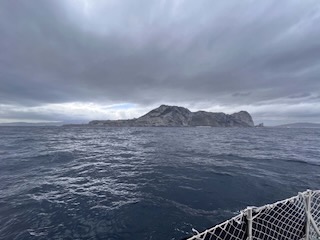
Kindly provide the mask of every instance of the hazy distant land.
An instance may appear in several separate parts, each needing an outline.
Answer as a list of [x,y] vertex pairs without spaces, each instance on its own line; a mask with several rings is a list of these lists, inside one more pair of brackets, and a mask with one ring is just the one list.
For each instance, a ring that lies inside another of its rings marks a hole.
[[291,123],[289,124],[285,124],[276,126],[274,127],[285,128],[320,128],[320,124],[316,123]]
[[19,126],[32,127],[36,127],[40,126],[38,127],[45,126],[61,126],[64,124],[61,122],[39,122],[35,123],[25,122],[11,122],[9,123],[0,123],[0,126],[8,126],[8,127],[10,126],[15,127]]

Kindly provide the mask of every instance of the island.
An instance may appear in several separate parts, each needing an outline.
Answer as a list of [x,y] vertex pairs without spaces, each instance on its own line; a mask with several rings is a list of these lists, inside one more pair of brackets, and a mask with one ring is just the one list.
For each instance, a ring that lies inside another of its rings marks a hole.
[[88,123],[89,126],[121,127],[254,127],[254,123],[252,118],[250,114],[246,111],[242,111],[235,113],[231,114],[227,114],[220,112],[210,112],[202,111],[192,112],[188,109],[183,107],[175,106],[162,105],[157,108],[152,110],[144,115],[138,118],[125,120],[93,120]]

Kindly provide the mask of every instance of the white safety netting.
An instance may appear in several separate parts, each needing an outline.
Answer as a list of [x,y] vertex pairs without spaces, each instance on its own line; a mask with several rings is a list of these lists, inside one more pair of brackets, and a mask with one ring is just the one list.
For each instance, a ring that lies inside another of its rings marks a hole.
[[[320,239],[319,233],[320,225],[320,191],[313,191],[311,196],[310,207],[310,216],[313,220],[310,219],[309,230],[309,239],[313,239],[312,240],[316,239]],[[315,222],[313,223],[317,226],[313,226],[312,222]]]
[[260,207],[249,207],[233,218],[224,222],[205,231],[189,238],[188,240],[261,240],[299,240],[320,239],[320,234],[319,230],[320,226],[320,191],[314,191],[308,190],[294,197],[271,204]]

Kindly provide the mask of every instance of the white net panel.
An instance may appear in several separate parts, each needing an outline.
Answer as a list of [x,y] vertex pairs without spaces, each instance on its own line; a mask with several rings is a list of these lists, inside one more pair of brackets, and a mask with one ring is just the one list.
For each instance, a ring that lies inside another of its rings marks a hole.
[[[308,238],[313,240],[320,239],[319,231],[320,223],[320,191],[309,191],[301,193],[297,196],[265,206],[257,208],[248,208],[240,214],[225,222],[203,232],[189,238],[189,240],[261,240],[299,240]],[[306,220],[309,211],[311,218],[314,220]],[[308,201],[310,206],[308,210]]]
[[213,240],[217,239],[222,240],[231,240],[246,239],[246,220],[245,215],[241,214],[223,223],[205,231],[204,232],[190,238],[190,239],[195,240]]
[[[311,217],[312,217],[317,228],[320,229],[320,191],[313,191],[311,195],[310,212]],[[312,240],[316,239],[320,239],[320,236],[318,236],[315,228],[316,227],[311,224],[310,223],[309,234],[309,239],[313,239]]]
[[297,196],[293,198],[270,205],[267,205],[263,207],[253,210],[252,231],[252,239],[277,240],[298,240],[302,239],[305,234],[305,213],[303,199]]

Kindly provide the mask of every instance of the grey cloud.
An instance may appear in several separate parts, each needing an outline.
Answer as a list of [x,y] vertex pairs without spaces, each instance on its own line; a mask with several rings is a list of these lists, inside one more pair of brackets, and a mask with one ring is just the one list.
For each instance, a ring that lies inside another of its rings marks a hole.
[[250,92],[235,92],[237,93],[233,93],[232,96],[235,97],[239,97],[237,96],[241,97],[245,97],[250,95],[252,93]]
[[30,106],[77,101],[103,103],[129,102],[147,106],[163,102],[182,103],[188,106],[194,106],[195,102],[228,106],[262,105],[269,101],[288,102],[288,98],[303,97],[309,102],[308,96],[301,96],[306,93],[314,96],[319,95],[320,83],[318,79],[320,72],[320,31],[317,30],[320,23],[320,2],[315,0],[297,1],[228,1],[216,1],[206,0],[194,2],[184,1],[107,1],[91,2],[94,13],[87,16],[75,2],[69,1],[15,1],[5,0],[0,2],[0,103]]
[[300,94],[295,94],[288,97],[289,98],[293,99],[311,97],[311,94],[309,93],[298,93]]

